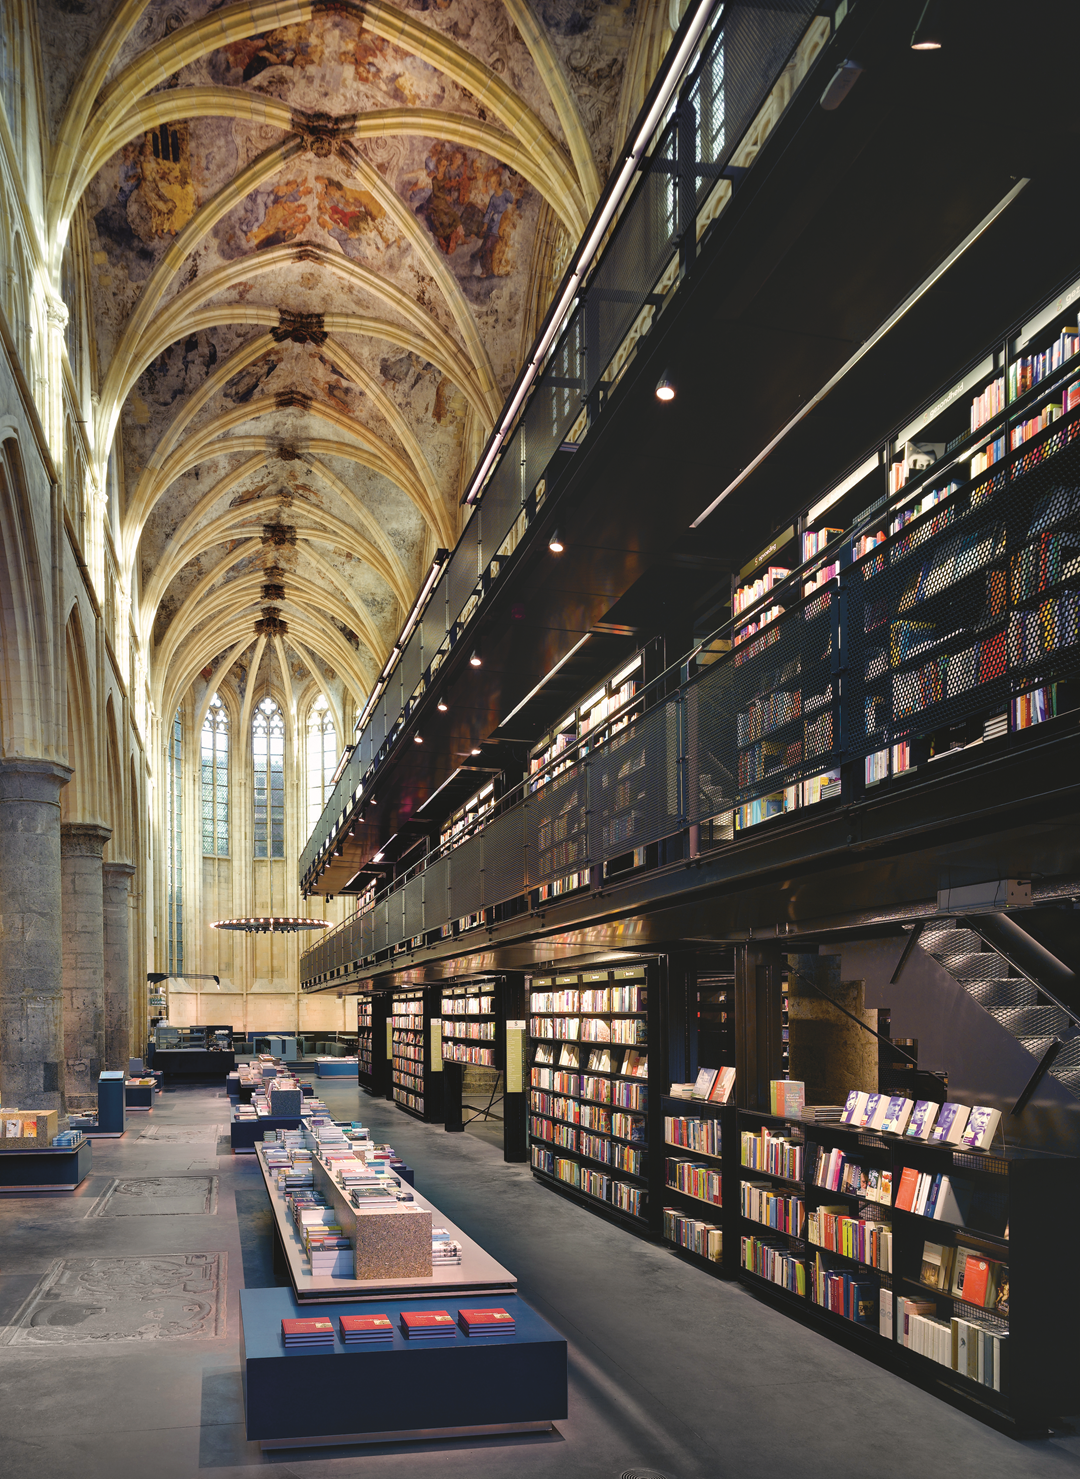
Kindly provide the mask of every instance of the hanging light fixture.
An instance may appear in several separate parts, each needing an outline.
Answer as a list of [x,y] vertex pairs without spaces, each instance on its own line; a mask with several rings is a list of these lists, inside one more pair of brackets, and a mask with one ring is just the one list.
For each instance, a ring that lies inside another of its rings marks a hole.
[[928,51],[941,49],[943,44],[942,7],[941,0],[926,0],[920,18],[912,35],[910,46],[912,50]]
[[548,548],[552,553],[559,554],[563,552],[565,547],[562,536],[561,531],[557,529],[552,534],[548,543]]
[[665,370],[657,383],[655,390],[655,395],[658,400],[664,403],[670,402],[675,398],[676,390],[675,384],[670,377],[670,372]]
[[474,668],[479,668],[482,664],[482,659],[479,648],[474,648],[469,659],[469,664]]
[[437,708],[438,712],[443,713],[447,712],[449,707],[445,699],[446,698],[440,698],[437,703]]

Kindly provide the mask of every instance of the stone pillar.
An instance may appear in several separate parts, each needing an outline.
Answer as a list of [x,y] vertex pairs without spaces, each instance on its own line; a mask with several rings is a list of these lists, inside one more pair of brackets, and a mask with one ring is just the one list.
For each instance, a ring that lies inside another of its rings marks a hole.
[[102,869],[103,893],[104,999],[104,1051],[106,1068],[126,1070],[132,1053],[132,1012],[129,953],[129,885],[135,870],[134,865],[125,863],[105,863]]
[[63,1072],[64,1058],[61,916],[60,791],[73,774],[70,768],[44,760],[0,759],[0,1096],[5,1107],[58,1111],[62,1129],[67,1125]]
[[[865,984],[862,980],[840,981],[840,955],[796,955],[788,958],[797,964],[790,978],[788,1004],[789,1026],[789,1078],[805,1083],[806,1104],[843,1104],[850,1089],[876,1093],[878,1086],[878,1041],[872,1032],[877,1030],[877,1010],[865,1008]],[[814,989],[810,982],[815,981],[825,994]]]
[[104,968],[102,850],[112,830],[95,824],[64,823],[61,827],[65,1090],[69,1108],[86,1109],[96,1107],[98,1074],[104,1067]]

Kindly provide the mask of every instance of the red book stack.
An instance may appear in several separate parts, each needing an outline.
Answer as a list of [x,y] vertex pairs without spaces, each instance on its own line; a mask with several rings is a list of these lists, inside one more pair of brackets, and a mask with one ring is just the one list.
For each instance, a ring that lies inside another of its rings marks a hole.
[[340,1316],[339,1321],[340,1332],[343,1343],[347,1346],[391,1341],[393,1334],[393,1326],[389,1316],[383,1313],[369,1315],[355,1316]]
[[334,1329],[332,1321],[325,1316],[314,1318],[282,1319],[281,1325],[284,1344],[287,1348],[332,1350],[334,1346]]
[[410,1339],[435,1339],[456,1337],[456,1327],[452,1316],[445,1310],[403,1312],[401,1316],[401,1326],[403,1334]]
[[514,1335],[516,1327],[514,1317],[504,1309],[500,1307],[485,1309],[459,1309],[458,1322],[468,1336],[485,1335]]

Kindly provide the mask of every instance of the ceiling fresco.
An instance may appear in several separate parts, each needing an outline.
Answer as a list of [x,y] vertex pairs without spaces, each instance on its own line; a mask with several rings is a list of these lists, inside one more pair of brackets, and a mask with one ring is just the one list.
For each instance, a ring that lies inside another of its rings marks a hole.
[[[669,12],[668,0],[238,0],[39,0],[53,157],[48,207],[54,238],[85,254],[92,296],[97,384],[95,451],[101,465],[112,455],[123,494],[116,543],[150,661],[157,712],[166,717],[193,684],[197,698],[228,678],[242,691],[253,663],[276,651],[276,681],[297,694],[319,682],[350,717],[378,675],[437,547],[453,546],[462,528],[461,493],[548,300],[535,281],[541,259],[550,280],[587,221],[607,174],[629,94],[650,79],[627,76],[637,34]],[[268,609],[287,625],[287,642],[256,630]]]

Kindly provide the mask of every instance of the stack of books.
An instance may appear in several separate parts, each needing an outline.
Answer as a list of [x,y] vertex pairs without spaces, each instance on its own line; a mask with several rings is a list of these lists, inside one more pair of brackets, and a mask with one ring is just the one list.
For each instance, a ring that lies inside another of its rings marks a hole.
[[513,1335],[517,1327],[513,1316],[502,1307],[486,1309],[459,1309],[458,1322],[467,1336]]
[[461,1247],[460,1243],[450,1238],[448,1230],[444,1228],[432,1228],[432,1265],[447,1266],[461,1263]]
[[409,1339],[456,1339],[456,1326],[452,1316],[445,1310],[402,1312],[400,1319],[402,1334]]
[[281,1323],[283,1340],[287,1349],[324,1350],[334,1350],[334,1330],[332,1321],[327,1316],[311,1318],[283,1319]]
[[388,1342],[392,1341],[393,1329],[391,1319],[385,1314],[340,1316],[339,1323],[341,1339],[346,1346],[352,1346]]
[[815,1123],[840,1123],[843,1112],[843,1106],[837,1105],[820,1105],[808,1106],[804,1105],[799,1116],[804,1121]]

